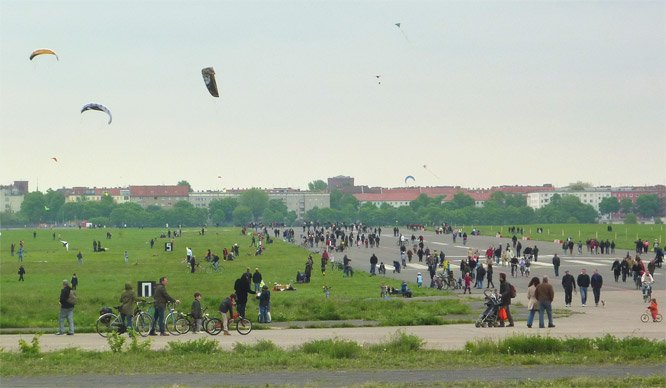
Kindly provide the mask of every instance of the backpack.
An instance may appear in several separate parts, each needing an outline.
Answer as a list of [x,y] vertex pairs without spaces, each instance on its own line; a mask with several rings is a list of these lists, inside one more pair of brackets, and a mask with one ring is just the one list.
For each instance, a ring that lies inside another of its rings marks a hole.
[[511,298],[515,298],[516,296],[516,291],[515,287],[511,284],[510,285],[510,289],[511,291],[510,296]]
[[75,305],[77,301],[77,297],[74,291],[75,290],[70,290],[70,291],[69,295],[67,299],[67,303],[73,306]]

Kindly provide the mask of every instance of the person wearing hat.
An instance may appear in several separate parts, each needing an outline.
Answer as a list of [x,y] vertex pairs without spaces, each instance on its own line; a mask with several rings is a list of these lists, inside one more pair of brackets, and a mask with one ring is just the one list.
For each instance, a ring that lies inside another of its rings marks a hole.
[[270,292],[267,285],[264,285],[261,289],[260,293],[257,297],[259,300],[259,323],[268,323],[272,320],[269,318],[270,306]]
[[73,316],[74,304],[71,304],[69,298],[72,290],[67,279],[66,279],[61,282],[63,287],[60,294],[60,299],[59,299],[61,306],[59,317],[59,330],[55,335],[61,335],[65,334],[64,322],[66,318],[69,325],[69,332],[65,333],[68,335],[74,335],[74,327]]
[[562,279],[562,285],[564,289],[565,293],[565,307],[571,307],[572,299],[572,294],[576,287],[576,282],[573,276],[569,272],[569,270],[565,270],[565,274]]
[[254,284],[254,288],[255,292],[259,292],[261,289],[262,276],[260,272],[259,273],[259,268],[255,268],[255,271],[253,275],[252,276],[252,280]]
[[422,288],[423,282],[423,277],[421,273],[419,271],[417,274],[417,282],[418,288]]

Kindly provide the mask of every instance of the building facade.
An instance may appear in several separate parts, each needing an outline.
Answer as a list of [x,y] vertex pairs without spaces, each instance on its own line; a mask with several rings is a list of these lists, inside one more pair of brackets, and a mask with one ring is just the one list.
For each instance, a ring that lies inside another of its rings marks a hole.
[[19,211],[25,195],[28,193],[28,181],[15,181],[10,185],[0,185],[0,212],[17,212]]
[[591,205],[598,213],[599,209],[599,205],[602,200],[611,196],[611,192],[610,189],[602,188],[592,188],[580,191],[573,191],[565,189],[557,189],[554,191],[546,191],[527,193],[527,206],[528,206],[536,210],[545,207],[551,203],[553,195],[557,194],[562,197],[567,196],[575,196],[579,199],[581,203]]
[[161,186],[129,186],[130,197],[130,201],[138,204],[144,208],[153,205],[165,208],[172,208],[174,204],[180,201],[189,201],[189,187],[184,185],[176,186],[163,185]]

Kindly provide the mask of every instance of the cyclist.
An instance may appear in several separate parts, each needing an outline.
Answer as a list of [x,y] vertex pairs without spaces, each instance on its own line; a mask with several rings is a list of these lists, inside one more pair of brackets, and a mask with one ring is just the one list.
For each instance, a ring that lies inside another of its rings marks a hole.
[[224,335],[230,335],[228,330],[228,326],[229,314],[233,317],[233,305],[237,298],[236,294],[231,294],[229,297],[224,299],[221,303],[219,307],[219,311],[222,316],[222,320]]
[[134,312],[136,302],[142,301],[134,291],[130,282],[125,283],[125,291],[121,294],[120,299],[121,306],[119,312],[120,310],[120,315],[121,323],[129,329],[133,329],[132,323],[132,319]]
[[644,300],[646,300],[648,296],[648,291],[650,291],[649,294],[651,294],[652,285],[654,282],[654,280],[651,274],[647,271],[645,271],[641,277],[642,287],[643,296]]

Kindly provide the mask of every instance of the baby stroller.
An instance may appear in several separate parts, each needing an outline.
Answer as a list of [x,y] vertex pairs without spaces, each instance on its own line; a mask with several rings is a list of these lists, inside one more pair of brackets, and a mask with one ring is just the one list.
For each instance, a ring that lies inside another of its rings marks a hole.
[[394,260],[393,263],[394,268],[393,273],[398,272],[396,273],[400,273],[401,267],[401,263],[398,261]]
[[496,290],[484,290],[486,310],[483,312],[475,323],[475,327],[498,327],[499,325],[498,317],[502,302],[501,301],[501,296],[496,293]]

